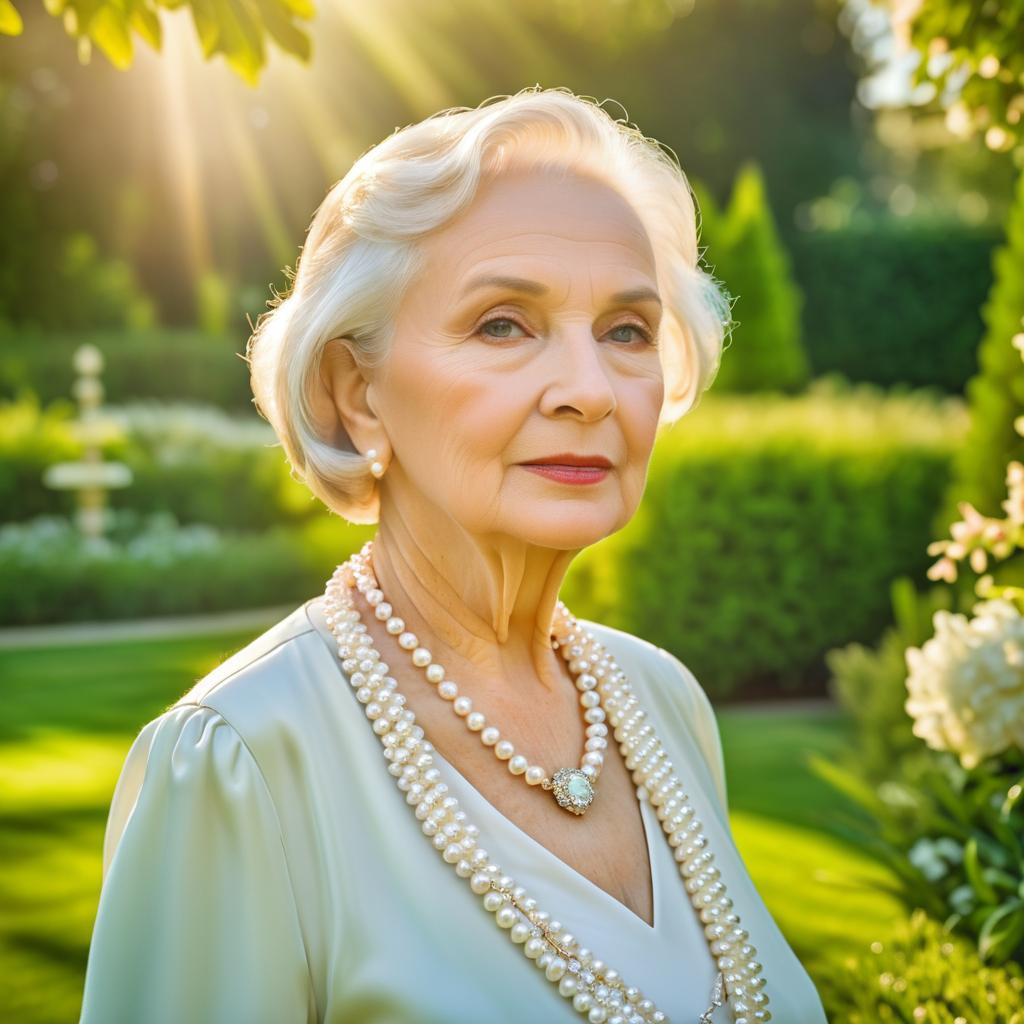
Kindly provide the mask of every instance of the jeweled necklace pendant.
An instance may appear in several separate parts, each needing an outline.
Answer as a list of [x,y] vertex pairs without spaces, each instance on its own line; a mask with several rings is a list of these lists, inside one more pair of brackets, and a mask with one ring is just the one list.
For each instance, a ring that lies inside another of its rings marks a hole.
[[527,784],[552,792],[559,806],[578,816],[583,815],[599,791],[595,784],[603,766],[608,730],[599,681],[606,670],[586,658],[584,647],[567,639],[573,634],[564,606],[559,602],[555,616],[557,624],[551,638],[553,648],[560,651],[575,682],[586,727],[585,750],[579,767],[561,768],[549,778],[541,765],[530,765],[524,756],[516,754],[514,745],[494,726],[487,724],[484,714],[473,708],[473,700],[459,693],[459,685],[448,677],[444,666],[434,661],[432,651],[420,645],[418,636],[406,628],[405,620],[395,614],[376,577],[371,560],[373,542],[369,541],[349,559],[354,583],[373,610],[374,615],[397,640],[399,646],[408,652],[413,663],[435,687],[439,697],[450,702],[454,712],[464,718],[467,728],[478,733],[483,745],[490,746],[498,759],[504,761],[511,774],[522,776]]
[[542,783],[542,787],[553,791],[556,801],[564,808],[578,815],[582,815],[592,802],[596,791],[587,776],[577,768],[560,768],[554,774],[551,781]]

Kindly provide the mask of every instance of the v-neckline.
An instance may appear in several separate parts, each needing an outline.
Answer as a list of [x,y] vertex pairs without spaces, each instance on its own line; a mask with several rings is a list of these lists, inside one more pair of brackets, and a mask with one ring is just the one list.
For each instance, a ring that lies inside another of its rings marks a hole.
[[647,818],[643,805],[649,801],[641,800],[641,815],[651,879],[653,924],[649,924],[638,914],[622,901],[612,895],[584,874],[573,867],[537,840],[501,811],[449,761],[434,746],[432,753],[442,766],[459,780],[463,786],[473,794],[475,798],[506,823],[508,828],[516,834],[524,844],[532,848],[541,856],[550,860],[595,894],[626,914],[648,933],[653,934],[658,931],[661,919],[656,861]]
[[[658,932],[662,917],[659,899],[661,889],[658,878],[658,867],[645,805],[653,813],[653,808],[648,799],[637,798],[640,804],[651,883],[651,900],[653,924],[650,924],[628,906],[547,848],[502,812],[475,786],[431,743],[433,755],[475,798],[506,823],[508,828],[540,856],[548,859],[615,910],[625,914],[650,936]],[[320,619],[321,608],[317,607],[315,618],[309,608],[317,600],[313,598],[306,602],[306,614],[314,629],[325,645],[337,672],[350,691],[351,684],[332,645],[324,634]]]

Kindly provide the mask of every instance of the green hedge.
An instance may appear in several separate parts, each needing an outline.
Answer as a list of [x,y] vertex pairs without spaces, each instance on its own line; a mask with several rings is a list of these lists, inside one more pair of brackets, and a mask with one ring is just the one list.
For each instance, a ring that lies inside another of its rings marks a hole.
[[145,398],[213,404],[229,411],[253,413],[248,367],[243,358],[246,340],[243,334],[230,337],[206,334],[196,330],[162,328],[128,331],[89,331],[45,332],[0,325],[0,398],[11,398],[27,387],[39,395],[44,405],[52,400],[71,397],[74,378],[73,355],[77,348],[86,343],[94,345],[103,353],[105,364],[101,377],[107,403],[116,405]]
[[794,270],[806,299],[802,312],[804,344],[815,375],[838,372],[853,380],[887,385],[933,386],[962,395],[966,381],[977,369],[977,348],[984,330],[979,311],[992,284],[991,252],[1003,238],[1000,229],[968,227],[959,223],[926,225],[889,220],[873,224],[797,235],[790,244]]
[[112,513],[113,530],[96,548],[82,545],[68,520],[61,517],[40,517],[30,522],[0,526],[0,622],[11,625],[110,620],[267,607],[304,600],[320,593],[335,566],[360,547],[373,530],[348,524],[334,516],[299,527],[280,526],[260,532],[223,532],[199,524],[182,527],[169,515],[139,516],[125,509]]
[[890,620],[889,582],[898,575],[922,578],[932,559],[926,554],[932,515],[950,469],[951,458],[968,425],[961,401],[922,393],[887,396],[871,386],[850,387],[838,380],[822,380],[801,398],[705,396],[698,408],[667,431],[655,447],[645,497],[629,526],[578,555],[562,594],[573,613],[636,633],[672,651],[691,667],[711,694],[723,697],[737,691],[821,689],[825,673],[822,653],[843,642],[874,640]]

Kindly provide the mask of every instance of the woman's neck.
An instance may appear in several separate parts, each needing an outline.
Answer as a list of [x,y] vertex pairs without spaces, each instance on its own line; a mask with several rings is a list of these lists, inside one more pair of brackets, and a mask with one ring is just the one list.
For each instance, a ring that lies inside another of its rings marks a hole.
[[476,538],[463,531],[432,530],[429,537],[411,532],[401,517],[382,518],[372,548],[371,561],[378,583],[393,611],[453,676],[477,678],[480,687],[508,692],[510,688],[537,687],[550,692],[564,685],[566,668],[560,655],[551,646],[551,632],[561,581],[576,551],[541,549],[512,538]]

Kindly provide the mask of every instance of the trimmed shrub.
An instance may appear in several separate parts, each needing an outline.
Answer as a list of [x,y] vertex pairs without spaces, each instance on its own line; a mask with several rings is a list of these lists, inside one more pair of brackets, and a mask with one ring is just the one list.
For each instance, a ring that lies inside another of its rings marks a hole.
[[[324,506],[290,475],[288,464],[270,426],[254,415],[231,416],[211,406],[160,403],[149,401],[101,410],[111,429],[101,448],[105,460],[126,463],[134,480],[127,488],[110,491],[107,499],[112,508],[131,508],[141,513],[168,512],[181,523],[197,522],[232,529],[262,529],[275,524],[304,520],[324,512]],[[70,421],[77,415],[71,403],[61,399],[42,409],[36,396],[26,391],[13,403],[0,403],[0,506],[6,521],[23,521],[45,513],[72,517],[76,499],[71,491],[53,491],[42,483],[45,469],[53,463],[78,460],[83,452]]]
[[127,509],[114,512],[112,533],[96,545],[84,544],[68,519],[42,516],[30,522],[0,526],[0,622],[11,625],[105,620],[276,606],[291,601],[299,602],[320,593],[334,568],[373,534],[364,527],[354,527],[335,517],[314,522],[301,529],[279,526],[265,531],[224,533],[205,525],[180,526],[169,514],[141,517]]
[[720,214],[715,210],[710,196],[703,192],[701,243],[707,245],[715,276],[721,279],[735,300],[732,312],[737,324],[728,341],[714,385],[716,392],[802,391],[810,376],[809,365],[802,345],[800,311],[804,300],[793,278],[789,257],[780,239],[766,193],[764,182],[757,165],[749,164],[740,169],[726,212]]
[[[715,697],[782,689],[822,691],[825,678],[823,653],[837,644],[873,640],[892,619],[886,591],[892,578],[925,572],[931,513],[966,424],[961,401],[927,394],[887,395],[834,380],[818,382],[804,397],[706,395],[697,409],[663,434],[655,448],[644,498],[633,521],[621,531],[581,553],[566,578],[562,595],[575,613],[632,631],[670,650],[692,667]],[[222,431],[212,410],[167,410],[142,404],[123,414],[127,436],[112,442],[105,456],[127,462],[136,474],[135,485],[112,494],[115,510],[169,511],[179,524],[199,522],[252,535],[275,524],[331,521],[320,505],[289,474],[279,448],[261,444],[260,420],[227,421]],[[57,578],[40,586],[48,595],[26,621],[57,621],[65,602]],[[32,455],[31,470],[17,469],[17,480],[40,479],[44,460]],[[261,589],[259,563],[239,567]],[[20,444],[12,441],[6,447],[16,461]],[[6,493],[17,502],[20,483]]]
[[248,368],[241,357],[246,343],[241,331],[237,336],[212,335],[195,330],[156,327],[144,330],[124,330],[49,332],[0,326],[0,398],[10,398],[27,387],[36,392],[44,404],[56,399],[70,399],[75,375],[72,362],[75,350],[84,343],[95,345],[105,357],[101,380],[105,390],[104,401],[112,406],[146,398],[211,404],[232,412],[254,413]]
[[978,344],[985,330],[979,312],[992,281],[992,250],[1002,241],[999,228],[968,226],[958,222],[925,224],[893,218],[834,230],[796,233],[789,243],[796,274],[806,299],[802,314],[804,343],[814,375],[841,373],[852,381],[872,382],[882,386],[934,387],[951,394],[964,394],[965,384],[978,367]]
[[1024,403],[1024,317],[1020,314],[1024,306],[1024,175],[1019,175],[1016,195],[1006,226],[1006,241],[994,254],[995,279],[982,311],[986,329],[978,354],[980,370],[969,382],[967,392],[971,413],[970,431],[958,456],[945,500],[935,517],[937,535],[945,535],[948,524],[958,519],[957,502],[967,501],[985,515],[1002,516],[1001,502],[1006,498],[1005,472],[1010,460],[1024,460],[1024,437],[1013,427]]

